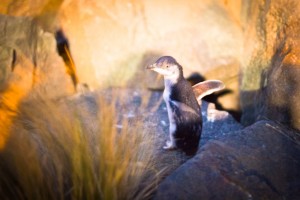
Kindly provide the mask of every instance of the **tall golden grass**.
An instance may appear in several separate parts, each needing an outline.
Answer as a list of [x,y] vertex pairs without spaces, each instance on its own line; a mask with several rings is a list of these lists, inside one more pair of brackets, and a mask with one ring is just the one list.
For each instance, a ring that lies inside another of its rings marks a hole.
[[119,130],[116,126],[119,112],[116,108],[114,103],[101,98],[96,101],[99,107],[97,119],[88,120],[88,123],[94,123],[97,129],[88,129],[83,119],[83,109],[75,106],[68,101],[63,103],[53,100],[47,100],[39,95],[29,102],[22,102],[19,106],[8,133],[9,137],[4,148],[0,153],[0,199],[145,199],[150,198],[161,177],[155,166],[154,152],[155,134],[147,134],[143,129],[143,121],[130,122],[126,120],[122,121],[123,128]]

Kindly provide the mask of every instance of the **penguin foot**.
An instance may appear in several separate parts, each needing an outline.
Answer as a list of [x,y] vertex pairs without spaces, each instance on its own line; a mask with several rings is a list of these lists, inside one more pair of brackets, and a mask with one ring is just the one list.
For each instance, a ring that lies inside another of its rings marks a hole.
[[163,149],[168,150],[172,150],[176,149],[175,143],[174,145],[171,141],[167,141],[165,147],[164,145]]

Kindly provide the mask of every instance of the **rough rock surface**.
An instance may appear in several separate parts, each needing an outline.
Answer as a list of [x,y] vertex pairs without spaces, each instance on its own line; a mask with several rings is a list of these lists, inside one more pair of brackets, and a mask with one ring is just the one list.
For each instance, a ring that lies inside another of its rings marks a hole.
[[296,129],[300,130],[300,105],[298,100],[300,97],[300,51],[299,47],[300,41],[299,34],[299,23],[300,19],[298,14],[300,9],[299,1],[293,0],[283,0],[281,1],[253,1],[245,3],[245,7],[248,7],[247,12],[252,14],[247,16],[247,23],[245,27],[245,37],[252,39],[245,41],[244,56],[241,67],[242,74],[240,84],[241,108],[243,112],[242,121],[243,125],[248,125],[262,119],[269,119],[286,124]]
[[228,133],[225,137],[208,141],[199,151],[197,155],[185,163],[181,166],[161,183],[154,199],[256,199],[297,199],[300,195],[299,187],[300,167],[300,146],[299,134],[283,126],[277,124],[271,121],[260,121],[242,130]]
[[62,59],[58,54],[56,48],[56,43],[54,35],[52,33],[46,32],[40,27],[32,17],[16,17],[0,15],[0,51],[0,88],[12,83],[7,83],[13,80],[17,74],[16,75],[17,68],[22,68],[22,72],[21,76],[31,77],[31,80],[27,80],[28,82],[23,84],[32,85],[32,89],[39,90],[42,94],[51,98],[61,96],[69,95],[75,92],[70,77],[66,72],[65,65]]

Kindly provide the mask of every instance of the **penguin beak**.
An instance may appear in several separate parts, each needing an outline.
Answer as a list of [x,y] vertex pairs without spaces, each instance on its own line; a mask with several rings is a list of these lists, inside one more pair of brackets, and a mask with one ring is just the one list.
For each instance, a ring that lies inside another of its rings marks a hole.
[[166,76],[170,75],[170,71],[167,70],[162,68],[155,63],[150,65],[149,65],[145,68],[148,69],[152,70],[164,76]]
[[146,69],[154,70],[157,66],[155,62],[154,64],[148,65],[147,64]]

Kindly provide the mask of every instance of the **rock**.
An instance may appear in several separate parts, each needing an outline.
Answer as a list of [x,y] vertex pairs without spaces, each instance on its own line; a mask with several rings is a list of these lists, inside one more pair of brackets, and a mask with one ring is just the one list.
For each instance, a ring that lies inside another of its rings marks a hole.
[[298,100],[300,97],[300,65],[299,48],[300,40],[298,34],[300,30],[299,22],[300,20],[298,13],[300,9],[300,5],[298,1],[294,0],[290,1],[285,0],[283,1],[277,1],[267,2],[257,1],[245,3],[245,9],[252,14],[245,17],[245,29],[246,37],[251,39],[245,41],[245,49],[242,62],[240,85],[241,106],[243,113],[241,122],[245,125],[249,125],[260,119],[269,119],[286,124],[296,129],[300,130],[300,105]]
[[56,43],[54,35],[52,33],[46,32],[40,27],[32,17],[13,17],[0,15],[0,27],[2,31],[1,33],[0,46],[1,50],[0,55],[0,87],[7,87],[14,78],[12,77],[17,76],[16,68],[24,68],[22,76],[32,77],[31,80],[26,79],[26,83],[22,82],[21,84],[25,84],[32,85],[30,91],[36,91],[50,98],[58,97],[72,94],[74,91],[70,76],[66,72],[65,65],[63,61],[56,51]]
[[191,159],[181,166],[160,184],[154,199],[239,199],[296,199],[300,196],[299,185],[300,174],[299,170],[300,164],[300,145],[299,134],[286,127],[270,121],[260,121],[240,131],[232,132],[221,139],[210,140],[203,146],[195,157]]
[[214,104],[203,101],[202,102],[202,107],[203,126],[201,138],[200,145],[201,146],[205,145],[209,140],[216,139],[221,139],[225,137],[229,134],[234,131],[240,130],[244,127],[234,119],[232,115],[225,111],[221,111],[216,109]]
[[6,81],[7,81],[12,70],[13,56],[13,49],[11,48],[5,48],[1,46],[0,47],[0,82],[0,87],[3,86]]

